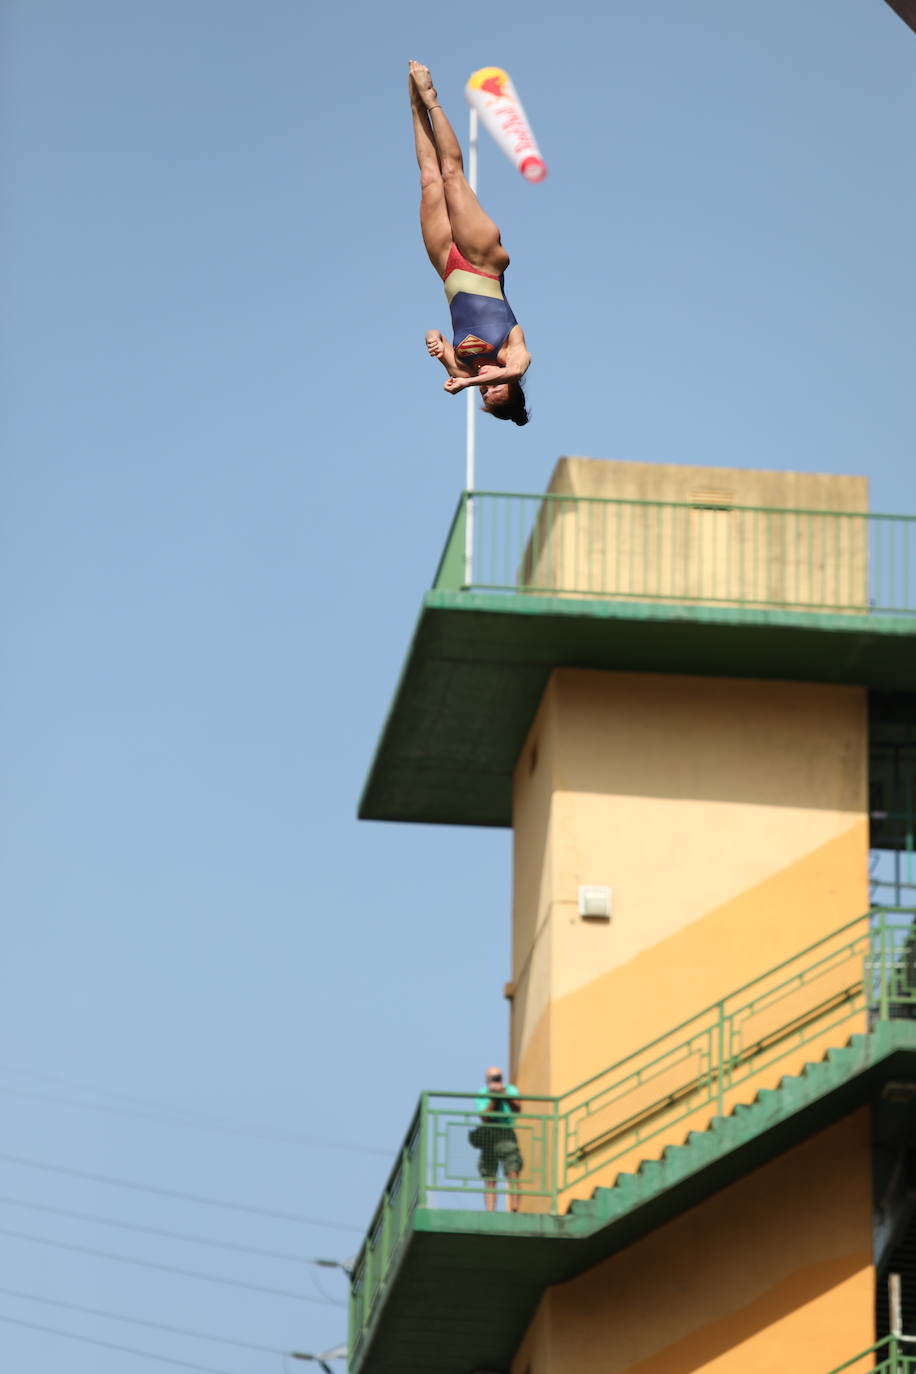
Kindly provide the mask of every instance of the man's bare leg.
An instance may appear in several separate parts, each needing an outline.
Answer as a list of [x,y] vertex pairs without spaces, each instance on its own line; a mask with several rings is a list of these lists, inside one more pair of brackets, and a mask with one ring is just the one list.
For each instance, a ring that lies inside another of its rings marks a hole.
[[518,1173],[507,1174],[508,1191],[509,1195],[508,1200],[508,1210],[511,1212],[519,1212],[520,1196],[518,1189]]
[[496,1180],[486,1180],[485,1201],[486,1210],[489,1212],[495,1211],[497,1199]]

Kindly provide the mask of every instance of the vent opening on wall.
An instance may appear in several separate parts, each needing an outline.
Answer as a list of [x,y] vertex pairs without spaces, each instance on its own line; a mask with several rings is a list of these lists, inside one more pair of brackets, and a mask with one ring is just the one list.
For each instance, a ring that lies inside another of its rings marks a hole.
[[726,489],[708,488],[701,488],[691,492],[689,496],[689,504],[701,509],[718,510],[726,511],[732,509],[735,503],[734,492]]

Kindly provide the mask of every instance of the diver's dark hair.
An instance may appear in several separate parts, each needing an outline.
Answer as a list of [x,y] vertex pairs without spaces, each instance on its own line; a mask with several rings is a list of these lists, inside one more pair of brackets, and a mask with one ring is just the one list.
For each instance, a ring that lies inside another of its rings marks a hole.
[[527,410],[524,391],[520,381],[507,382],[509,397],[506,403],[499,405],[481,406],[483,410],[501,420],[510,420],[520,427],[529,423],[530,417]]

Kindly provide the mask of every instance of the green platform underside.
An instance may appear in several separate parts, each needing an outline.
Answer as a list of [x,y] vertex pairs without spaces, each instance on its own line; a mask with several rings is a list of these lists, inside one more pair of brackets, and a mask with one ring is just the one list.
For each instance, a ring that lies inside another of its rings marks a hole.
[[533,1216],[418,1208],[362,1349],[356,1352],[350,1367],[357,1374],[463,1374],[476,1370],[505,1374],[546,1288],[586,1271],[750,1172],[879,1096],[884,1082],[916,1076],[916,1022],[879,1022],[871,1034],[852,1037],[850,1044],[773,1090],[761,1092],[754,1103],[716,1121],[708,1131],[691,1135],[687,1144],[668,1150],[660,1162],[647,1164],[611,1189],[598,1189],[592,1200],[574,1204],[574,1213],[564,1216]]
[[561,667],[858,685],[882,694],[916,693],[916,620],[905,617],[813,613],[462,592],[428,592],[409,652],[359,809],[362,819],[510,827],[513,770],[552,669]]

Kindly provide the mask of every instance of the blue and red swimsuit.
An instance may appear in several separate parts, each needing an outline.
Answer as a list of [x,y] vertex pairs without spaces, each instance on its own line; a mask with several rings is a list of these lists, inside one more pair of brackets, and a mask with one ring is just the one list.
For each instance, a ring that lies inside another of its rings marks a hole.
[[468,263],[453,242],[450,249],[443,278],[453,325],[453,347],[458,360],[470,366],[472,358],[481,361],[490,356],[495,358],[517,320],[503,293],[504,275],[496,276],[484,272]]

